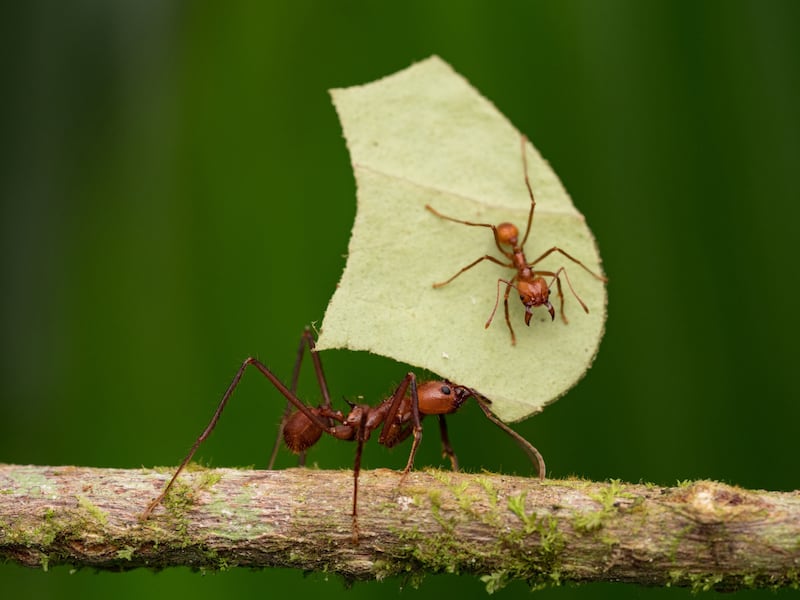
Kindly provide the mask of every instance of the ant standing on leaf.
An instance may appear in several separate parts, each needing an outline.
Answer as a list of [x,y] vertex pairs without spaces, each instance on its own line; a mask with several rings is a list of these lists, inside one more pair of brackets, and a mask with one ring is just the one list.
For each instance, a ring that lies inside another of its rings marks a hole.
[[[571,291],[587,314],[589,309],[575,291],[563,266],[555,271],[533,270],[534,265],[556,251],[584,269],[596,279],[606,283],[607,278],[592,271],[583,263],[557,246],[551,248],[529,263],[524,255],[524,247],[530,233],[536,203],[528,174],[526,154],[526,136],[522,135],[521,140],[523,171],[531,202],[525,233],[520,244],[518,228],[514,224],[506,222],[496,225],[466,221],[443,215],[429,205],[424,208],[440,218],[469,226],[486,227],[492,230],[497,248],[510,262],[506,262],[490,255],[484,255],[463,268],[445,281],[433,284],[434,289],[447,285],[463,273],[485,260],[516,270],[516,274],[509,280],[499,278],[497,282],[497,292],[495,305],[485,325],[487,329],[494,318],[499,302],[501,284],[507,285],[504,296],[505,318],[510,333],[512,346],[516,344],[516,337],[510,321],[508,301],[512,287],[517,290],[521,301],[525,307],[524,323],[529,326],[533,308],[544,305],[553,320],[555,315],[554,309],[549,299],[553,282],[557,284],[561,317],[564,323],[568,324],[563,305],[564,301],[560,276],[564,276]],[[548,284],[546,277],[552,278]]]
[[[487,418],[513,438],[535,465],[540,479],[545,478],[545,464],[539,452],[525,439],[493,415],[489,408],[491,402],[473,389],[443,380],[418,383],[414,373],[408,373],[391,396],[375,406],[348,403],[351,411],[345,415],[341,411],[332,409],[327,385],[319,355],[314,350],[314,338],[307,328],[302,336],[294,368],[291,387],[287,388],[264,364],[252,357],[244,361],[223,396],[211,420],[160,494],[147,507],[141,517],[144,521],[163,500],[202,442],[209,437],[246,369],[251,365],[261,372],[288,401],[279,433],[290,450],[301,455],[326,433],[338,439],[357,443],[354,465],[354,482],[352,512],[353,540],[358,541],[357,501],[360,467],[363,445],[374,431],[380,428],[379,443],[390,448],[404,441],[413,434],[413,441],[407,463],[402,472],[401,480],[412,469],[416,452],[422,437],[421,419],[427,415],[438,415],[444,457],[448,457],[454,470],[458,470],[457,459],[449,441],[445,415],[454,413],[470,398],[474,398]],[[322,394],[322,404],[317,407],[306,406],[296,395],[300,366],[306,350],[310,352],[318,384]],[[277,443],[271,457],[269,467],[273,464],[277,449]]]

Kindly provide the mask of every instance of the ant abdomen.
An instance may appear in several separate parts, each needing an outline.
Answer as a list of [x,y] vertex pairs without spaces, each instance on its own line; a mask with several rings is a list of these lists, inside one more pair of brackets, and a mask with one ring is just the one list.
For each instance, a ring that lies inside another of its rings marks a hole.
[[323,430],[318,425],[314,423],[302,412],[296,411],[289,416],[283,426],[283,436],[285,444],[293,453],[298,454],[306,450],[316,444],[322,436]]

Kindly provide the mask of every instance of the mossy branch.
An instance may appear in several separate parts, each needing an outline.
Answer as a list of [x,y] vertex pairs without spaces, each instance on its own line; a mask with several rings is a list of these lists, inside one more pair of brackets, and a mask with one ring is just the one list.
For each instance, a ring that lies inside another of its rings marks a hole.
[[359,542],[354,544],[351,518],[352,472],[293,469],[278,471],[195,469],[182,475],[166,502],[144,523],[138,517],[170,475],[167,471],[0,465],[0,559],[34,567],[69,565],[118,570],[146,567],[188,566],[205,569],[245,567],[288,567],[338,573],[349,579],[378,579],[397,574],[413,576],[438,572],[472,573],[483,578],[490,592],[517,578],[535,585],[567,582],[614,581],[711,589],[797,586],[800,581],[800,494],[750,491],[705,480],[674,488],[574,480],[539,480],[493,474],[467,474],[436,471],[412,472],[401,482],[399,473],[383,469],[362,472],[359,489]]

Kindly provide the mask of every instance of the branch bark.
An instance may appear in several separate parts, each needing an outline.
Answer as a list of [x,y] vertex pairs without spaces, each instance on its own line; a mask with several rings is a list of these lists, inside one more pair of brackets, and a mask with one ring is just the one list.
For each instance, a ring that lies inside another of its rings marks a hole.
[[523,579],[534,585],[598,581],[614,581],[711,589],[798,586],[800,562],[800,494],[746,490],[703,480],[675,488],[577,480],[538,480],[492,474],[469,474],[438,471],[412,472],[401,482],[399,473],[383,469],[362,472],[359,484],[359,541],[354,544],[351,517],[352,471],[195,469],[183,474],[162,506],[144,523],[137,518],[172,474],[166,471],[0,465],[0,559],[36,568],[64,564],[116,570],[178,566],[213,569],[234,567],[289,567],[338,573],[349,579],[372,579],[401,574],[413,576],[437,572],[471,573],[482,577],[491,592],[512,579]]

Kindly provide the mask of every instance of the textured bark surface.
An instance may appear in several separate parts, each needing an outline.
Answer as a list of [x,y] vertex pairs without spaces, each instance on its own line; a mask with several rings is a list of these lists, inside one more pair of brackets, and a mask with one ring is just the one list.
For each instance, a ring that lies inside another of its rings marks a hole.
[[483,578],[490,591],[513,579],[526,579],[531,585],[597,581],[619,581],[653,585],[689,586],[697,590],[797,586],[800,578],[800,494],[746,490],[705,480],[674,488],[576,480],[539,480],[491,474],[467,474],[436,471],[412,472],[402,482],[397,471],[379,470],[362,472],[359,487],[359,541],[354,543],[351,516],[353,472],[294,469],[275,471],[200,469],[183,474],[166,500],[145,523],[138,517],[172,474],[160,471],[0,465],[0,559],[38,568],[61,564],[118,570],[140,567],[161,568],[180,565],[207,569],[276,566],[337,573],[349,579],[374,579],[398,574],[414,576],[438,572],[472,573]]

